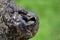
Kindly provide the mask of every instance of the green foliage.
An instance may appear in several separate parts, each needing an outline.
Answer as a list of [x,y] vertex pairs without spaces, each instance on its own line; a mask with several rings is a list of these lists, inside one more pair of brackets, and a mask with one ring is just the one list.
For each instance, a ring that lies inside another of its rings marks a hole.
[[36,14],[39,18],[39,24],[40,22],[38,33],[32,38],[29,40],[60,40],[60,0],[15,0],[15,1],[17,4],[18,5],[27,9],[27,10],[31,10],[36,13]]

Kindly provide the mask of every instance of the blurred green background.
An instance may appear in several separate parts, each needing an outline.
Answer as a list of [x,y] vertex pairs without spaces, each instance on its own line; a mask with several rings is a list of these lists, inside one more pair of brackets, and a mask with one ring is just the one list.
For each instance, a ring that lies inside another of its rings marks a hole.
[[39,24],[39,29],[36,35],[32,38],[29,40],[60,40],[60,0],[15,0],[16,4],[22,7],[28,9],[26,10],[30,10],[34,12],[35,12],[35,14],[39,17],[39,21],[40,25]]

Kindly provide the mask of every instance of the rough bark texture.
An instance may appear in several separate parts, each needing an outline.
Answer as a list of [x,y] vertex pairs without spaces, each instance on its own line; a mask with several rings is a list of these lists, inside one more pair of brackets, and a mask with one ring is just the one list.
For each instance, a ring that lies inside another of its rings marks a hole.
[[35,14],[30,11],[28,11],[22,8],[17,6],[14,2],[13,0],[0,0],[0,40],[28,40],[28,39],[33,37],[36,33],[38,29],[39,21],[38,23],[38,18]]

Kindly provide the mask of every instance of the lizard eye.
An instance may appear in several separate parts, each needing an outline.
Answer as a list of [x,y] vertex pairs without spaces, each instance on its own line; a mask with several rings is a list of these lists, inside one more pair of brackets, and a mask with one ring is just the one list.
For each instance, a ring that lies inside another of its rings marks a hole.
[[23,9],[21,10],[19,10],[18,13],[20,14],[27,15],[27,11]]

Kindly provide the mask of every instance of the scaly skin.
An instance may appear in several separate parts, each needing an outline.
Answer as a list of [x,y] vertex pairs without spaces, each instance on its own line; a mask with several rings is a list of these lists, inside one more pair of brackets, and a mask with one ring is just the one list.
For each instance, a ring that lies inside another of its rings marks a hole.
[[[3,34],[1,35],[0,35],[0,39],[3,40],[27,40],[33,37],[33,35],[34,37],[37,32],[38,30],[39,21],[38,23],[38,18],[33,12],[29,11],[26,10],[16,5],[13,0],[0,0],[0,34]],[[3,36],[3,37],[2,38],[2,36]]]

